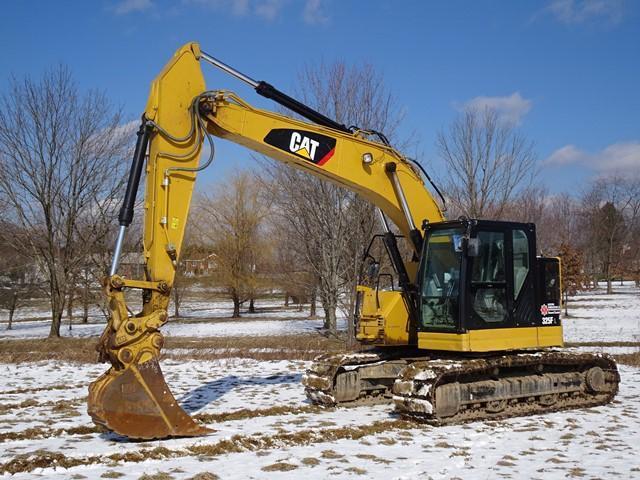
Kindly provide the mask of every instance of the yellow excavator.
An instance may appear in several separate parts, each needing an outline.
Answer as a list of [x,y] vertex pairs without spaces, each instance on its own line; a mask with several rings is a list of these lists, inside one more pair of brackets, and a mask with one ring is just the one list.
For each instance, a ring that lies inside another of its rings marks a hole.
[[[383,133],[341,125],[262,81],[257,81],[200,50],[198,43],[190,43],[179,49],[153,82],[139,131],[126,193],[119,216],[120,225],[112,265],[104,287],[111,316],[98,344],[100,359],[112,367],[89,387],[88,410],[96,424],[133,439],[150,439],[204,435],[210,430],[194,421],[178,404],[165,381],[159,365],[168,306],[197,173],[211,164],[214,154],[213,136],[225,139],[358,193],[376,207],[382,234],[373,238],[384,246],[366,251],[366,285],[358,286],[355,322],[356,338],[364,348],[357,352],[318,357],[302,378],[309,400],[324,405],[390,402],[402,415],[437,425],[596,406],[610,402],[618,391],[619,373],[610,356],[562,351],[559,259],[536,257],[536,233],[534,224],[466,219],[447,221],[425,183],[431,180],[419,164],[392,148]],[[116,274],[126,229],[132,221],[135,200],[143,168],[147,176],[144,200],[144,279],[129,279]],[[210,63],[253,87],[257,93],[289,109],[307,121],[252,107],[232,92],[206,89],[200,62]],[[124,289],[141,289],[143,304],[141,313],[130,316],[125,300]],[[210,142],[209,159],[199,162],[203,141]],[[403,236],[411,252],[403,255],[398,239]],[[379,271],[384,261],[391,266],[391,274]],[[387,259],[375,258],[374,251],[384,252]]]

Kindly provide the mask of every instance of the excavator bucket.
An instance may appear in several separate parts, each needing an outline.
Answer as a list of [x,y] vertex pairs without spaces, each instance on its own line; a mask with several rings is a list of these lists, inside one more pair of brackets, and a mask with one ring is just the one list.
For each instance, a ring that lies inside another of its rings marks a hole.
[[153,358],[141,364],[132,364],[121,370],[117,370],[113,367],[89,386],[88,411],[94,422],[112,431],[133,439],[157,439],[171,437],[185,437],[205,435],[213,431],[196,423],[178,404],[165,381],[157,359]]

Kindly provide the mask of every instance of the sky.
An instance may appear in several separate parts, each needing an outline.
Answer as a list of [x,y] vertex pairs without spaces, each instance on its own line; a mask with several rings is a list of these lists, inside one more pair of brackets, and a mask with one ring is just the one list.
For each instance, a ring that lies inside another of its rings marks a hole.
[[[81,90],[103,89],[130,121],[138,118],[145,105],[149,84],[177,48],[189,41],[198,41],[203,50],[256,79],[268,81],[285,92],[296,92],[300,69],[338,60],[353,64],[371,63],[381,75],[404,114],[399,136],[415,135],[421,160],[436,178],[444,173],[434,144],[438,131],[443,131],[466,106],[495,108],[503,120],[534,142],[540,171],[538,179],[553,192],[579,193],[591,179],[607,174],[636,175],[640,172],[640,2],[629,0],[464,1],[246,0],[164,0],[42,1],[5,3],[0,21],[0,44],[3,51],[0,67],[0,91],[6,92],[11,77],[37,76],[60,62],[70,67]],[[200,189],[237,168],[260,169],[246,149],[217,140],[215,163],[203,174]],[[248,102],[262,108],[278,109],[273,103],[256,95],[249,87],[203,63],[208,89],[232,89]]]

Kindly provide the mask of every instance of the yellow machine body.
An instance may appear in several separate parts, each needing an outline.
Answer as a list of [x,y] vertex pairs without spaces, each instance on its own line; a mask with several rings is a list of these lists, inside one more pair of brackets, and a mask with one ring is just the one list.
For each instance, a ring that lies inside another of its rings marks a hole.
[[[207,431],[194,423],[180,408],[164,382],[157,360],[164,340],[158,329],[168,320],[166,313],[185,230],[202,144],[206,133],[231,141],[357,193],[380,209],[407,238],[410,234],[410,223],[390,176],[388,165],[392,163],[407,200],[414,225],[445,220],[443,215],[416,168],[392,147],[370,140],[364,132],[347,133],[253,107],[232,93],[225,91],[207,92],[200,64],[201,51],[197,44],[191,43],[179,49],[153,82],[144,116],[155,128],[149,144],[144,201],[144,232],[143,249],[147,278],[134,280],[113,275],[106,280],[105,291],[108,298],[111,318],[101,338],[99,348],[102,359],[111,362],[112,368],[90,387],[89,410],[96,422],[120,433],[136,438],[160,438],[168,436],[199,435]],[[376,290],[358,286],[362,301],[356,336],[363,344],[386,347],[410,345],[423,349],[474,352],[536,348],[563,344],[561,327],[494,329],[461,333],[416,333],[410,324],[408,308],[401,292]],[[266,142],[269,133],[277,129],[299,131],[335,139],[335,147],[321,164],[310,161],[310,149],[287,150]],[[125,288],[143,289],[143,312],[134,316],[128,315],[123,292]],[[417,275],[418,262],[406,259],[405,267],[412,279]],[[137,402],[132,402],[126,391],[135,392]],[[193,103],[206,104],[206,114],[203,109]]]

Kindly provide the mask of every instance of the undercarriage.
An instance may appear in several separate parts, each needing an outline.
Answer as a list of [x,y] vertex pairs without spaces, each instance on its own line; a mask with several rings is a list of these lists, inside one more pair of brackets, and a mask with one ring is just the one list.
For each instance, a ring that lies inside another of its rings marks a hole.
[[305,374],[303,380],[308,398],[316,404],[328,405],[392,403],[401,415],[435,425],[453,424],[486,419],[496,419],[598,406],[610,402],[618,391],[619,376],[615,362],[608,355],[571,353],[561,350],[546,350],[538,352],[518,352],[492,355],[476,358],[430,352],[422,356],[403,356],[398,352],[377,351],[340,355],[328,355],[319,357]]

